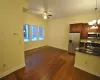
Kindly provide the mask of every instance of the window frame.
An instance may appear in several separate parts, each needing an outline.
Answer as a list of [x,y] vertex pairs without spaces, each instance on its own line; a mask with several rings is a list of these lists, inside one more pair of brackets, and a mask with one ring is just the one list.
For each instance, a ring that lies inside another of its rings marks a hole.
[[[28,24],[24,24],[23,27],[23,33],[24,43],[26,43],[30,41],[30,36],[29,32],[30,28],[29,29],[30,25]],[[28,37],[28,41],[25,41],[24,32],[24,26],[27,25],[28,27],[28,35],[27,33]]]
[[[38,39],[39,41],[43,41],[44,40],[44,27],[40,26],[38,28]],[[40,28],[42,28],[43,30],[43,34],[42,32],[43,36],[43,39],[41,40],[39,39],[40,37],[41,32],[40,34]]]
[[[37,41],[38,41],[38,27],[39,26],[33,25],[31,27],[31,39],[32,42]],[[36,33],[35,32],[33,33],[33,31],[32,27],[36,27],[37,28]],[[35,33],[36,34],[36,38],[37,38],[36,40],[32,40],[33,39],[33,35]]]

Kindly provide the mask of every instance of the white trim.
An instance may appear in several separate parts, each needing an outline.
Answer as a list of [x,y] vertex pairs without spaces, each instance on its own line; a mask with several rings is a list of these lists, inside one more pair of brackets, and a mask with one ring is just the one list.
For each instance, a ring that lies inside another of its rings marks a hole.
[[46,46],[47,45],[43,45],[41,46],[37,46],[33,48],[24,49],[24,51],[26,51],[30,50],[35,49]]
[[68,51],[67,49],[56,47],[57,46],[47,45],[49,46],[60,49]]
[[97,76],[100,77],[100,73],[94,72],[88,69],[78,65],[74,64],[74,67],[78,68],[89,73]]
[[21,64],[21,65],[15,67],[9,70],[4,72],[5,73],[0,74],[0,78],[1,78],[8,75],[13,72],[21,68],[25,67],[25,64]]

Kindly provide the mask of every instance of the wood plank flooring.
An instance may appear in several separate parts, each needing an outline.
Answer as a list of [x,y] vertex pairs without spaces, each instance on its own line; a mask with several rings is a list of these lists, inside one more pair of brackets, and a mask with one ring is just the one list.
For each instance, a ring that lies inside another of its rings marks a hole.
[[45,46],[47,47],[43,47],[38,49],[27,51],[25,53],[25,62],[26,66],[23,68],[14,72],[11,74],[1,79],[2,80],[100,80],[100,78],[83,71],[78,69],[74,67],[74,63],[75,57],[76,56],[68,54],[67,51],[65,51],[51,47]]

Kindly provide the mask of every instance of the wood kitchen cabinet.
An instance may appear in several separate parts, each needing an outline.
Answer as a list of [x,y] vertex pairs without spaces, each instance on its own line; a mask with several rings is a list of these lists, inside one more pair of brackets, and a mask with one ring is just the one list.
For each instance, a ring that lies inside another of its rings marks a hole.
[[100,33],[100,25],[98,25],[98,30],[97,28],[96,32]]
[[89,28],[88,23],[83,23],[82,27],[81,30],[82,28],[81,33],[81,39],[86,39],[88,35],[88,30]]
[[86,39],[88,34],[88,24],[86,23],[80,23],[76,24],[70,24],[70,32],[80,32],[81,38],[82,39]]
[[88,33],[89,32],[95,32],[100,33],[100,26],[99,24],[98,29],[91,29],[91,27],[87,24],[89,23],[78,23],[76,24],[70,24],[70,32],[74,32],[72,33],[76,32],[80,32],[81,38],[82,39],[87,39]]
[[70,32],[81,32],[82,24],[83,23],[79,23],[75,24],[70,24]]

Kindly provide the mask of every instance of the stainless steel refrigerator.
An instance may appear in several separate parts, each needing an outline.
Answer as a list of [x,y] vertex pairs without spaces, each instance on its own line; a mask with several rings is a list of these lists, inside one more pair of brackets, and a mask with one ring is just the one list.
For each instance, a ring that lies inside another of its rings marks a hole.
[[69,38],[68,51],[70,53],[75,54],[75,50],[77,46],[78,48],[80,41],[80,33],[69,33]]

